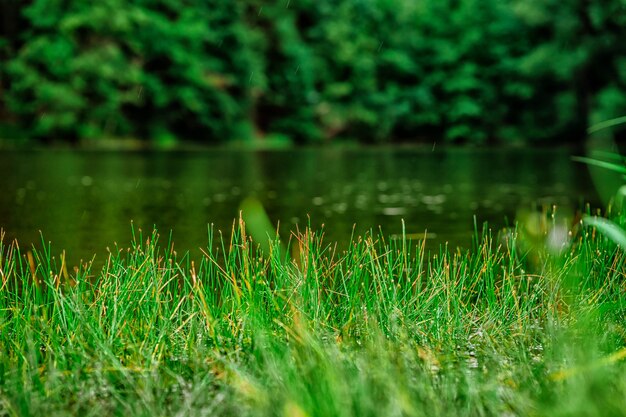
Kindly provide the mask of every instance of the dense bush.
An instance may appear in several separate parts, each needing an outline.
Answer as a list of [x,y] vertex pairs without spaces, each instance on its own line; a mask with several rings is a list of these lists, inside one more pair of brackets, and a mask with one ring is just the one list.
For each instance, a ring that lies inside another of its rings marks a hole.
[[181,137],[212,143],[243,138],[271,133],[281,133],[300,143],[350,138],[373,143],[393,140],[469,142],[581,140],[589,123],[626,113],[626,43],[626,5],[623,0],[578,0],[564,3],[553,0],[530,2],[518,0],[301,0],[232,2],[223,0],[102,0],[93,4],[71,0],[34,0],[20,9],[25,24],[5,34],[0,49],[9,59],[0,72],[5,101],[31,137],[81,140],[128,136],[168,142]]
[[244,119],[249,103],[248,70],[252,66],[240,9],[221,1],[187,1],[186,7],[181,7],[180,2],[169,0],[147,1],[103,0],[92,4],[86,2],[37,0],[23,11],[30,24],[29,39],[5,68],[11,84],[7,99],[12,108],[30,128],[34,136],[79,139],[132,135],[167,141],[173,133],[218,138],[232,137],[239,122]]

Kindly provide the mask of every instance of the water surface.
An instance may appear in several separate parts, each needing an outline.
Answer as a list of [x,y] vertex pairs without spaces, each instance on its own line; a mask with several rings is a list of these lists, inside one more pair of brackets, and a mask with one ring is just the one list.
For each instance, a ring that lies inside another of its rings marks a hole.
[[405,220],[408,233],[423,234],[427,229],[430,246],[448,242],[452,245],[467,246],[471,240],[475,214],[479,223],[487,220],[496,228],[513,221],[519,207],[530,209],[552,204],[575,209],[587,202],[596,203],[597,198],[585,166],[571,161],[568,150],[382,149],[350,150],[324,149],[304,149],[268,152],[218,150],[197,152],[127,152],[25,151],[0,153],[0,226],[6,232],[5,241],[17,237],[23,247],[40,241],[39,230],[53,245],[54,253],[66,249],[71,260],[88,259],[95,253],[101,261],[115,241],[126,247],[130,240],[131,222],[147,231],[156,226],[166,236],[171,229],[179,252],[189,250],[196,256],[207,241],[207,224],[213,224],[216,230],[229,232],[241,201],[247,196],[255,196],[262,202],[274,222],[280,221],[282,231],[310,224],[317,229],[323,224],[328,241],[347,242],[354,229],[358,235],[380,226],[387,235],[401,233],[401,219]]

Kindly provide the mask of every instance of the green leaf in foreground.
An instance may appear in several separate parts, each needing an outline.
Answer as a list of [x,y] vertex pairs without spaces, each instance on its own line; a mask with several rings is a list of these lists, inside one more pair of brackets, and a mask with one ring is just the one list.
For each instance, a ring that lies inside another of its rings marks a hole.
[[624,249],[626,249],[626,232],[620,226],[613,222],[609,220],[603,218],[592,216],[587,216],[583,218],[583,223],[587,226],[595,227],[601,233]]
[[586,157],[572,157],[572,160],[585,163],[591,165],[610,170],[621,174],[626,175],[626,167],[622,164],[614,163]]
[[616,126],[622,124],[626,123],[626,116],[619,117],[607,120],[601,122],[591,126],[587,129],[587,133],[590,134],[597,132],[604,129]]

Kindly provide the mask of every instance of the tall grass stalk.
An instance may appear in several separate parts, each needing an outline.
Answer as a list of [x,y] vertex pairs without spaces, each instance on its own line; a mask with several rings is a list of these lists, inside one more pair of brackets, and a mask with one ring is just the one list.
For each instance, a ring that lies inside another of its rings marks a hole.
[[353,238],[345,252],[324,242],[323,234],[308,229],[281,243],[276,236],[263,251],[249,237],[241,220],[227,238],[210,229],[204,256],[197,260],[176,253],[170,238],[163,246],[156,230],[147,235],[134,229],[130,248],[112,248],[100,272],[85,264],[69,272],[63,255],[57,260],[50,245],[25,251],[15,242],[0,242],[0,415],[156,415],[345,416],[622,415],[626,409],[625,332],[624,252],[590,228],[579,231],[568,248],[559,255],[543,252],[533,255],[542,262],[529,262],[514,233],[506,240],[479,233],[472,251],[442,249],[428,254],[423,241],[386,238],[381,232]]

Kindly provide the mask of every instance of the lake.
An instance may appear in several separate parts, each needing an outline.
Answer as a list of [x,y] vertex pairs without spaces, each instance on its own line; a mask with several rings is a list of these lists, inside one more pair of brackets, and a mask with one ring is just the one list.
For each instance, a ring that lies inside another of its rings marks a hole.
[[156,226],[164,237],[172,230],[178,252],[190,250],[193,256],[199,256],[199,247],[206,247],[208,223],[229,234],[240,203],[246,196],[254,196],[263,203],[272,221],[280,223],[282,232],[310,223],[315,229],[324,224],[326,239],[345,245],[354,229],[357,234],[381,227],[384,233],[391,235],[401,233],[401,218],[406,222],[407,233],[425,235],[431,247],[447,242],[451,245],[470,245],[475,215],[479,224],[486,220],[496,229],[512,223],[519,208],[536,209],[554,204],[575,210],[587,202],[598,206],[598,199],[585,165],[571,161],[571,152],[566,149],[545,150],[487,149],[384,149],[345,150],[324,148],[281,151],[247,151],[217,150],[192,152],[13,151],[0,153],[0,227],[5,231],[5,242],[17,237],[22,247],[40,242],[39,231],[53,244],[53,254],[65,249],[71,262],[96,256],[97,264],[105,258],[107,248],[116,242],[125,247],[131,240],[131,222],[146,231]]

